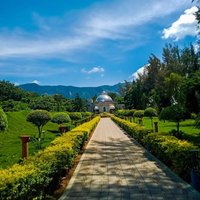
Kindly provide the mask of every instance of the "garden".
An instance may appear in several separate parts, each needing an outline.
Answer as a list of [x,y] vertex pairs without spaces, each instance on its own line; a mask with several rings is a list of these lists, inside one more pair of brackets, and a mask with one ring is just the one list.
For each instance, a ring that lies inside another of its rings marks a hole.
[[[79,113],[75,112],[69,113],[65,112],[53,113],[43,110],[26,111],[6,113],[6,115],[1,109],[1,113],[0,117],[1,121],[0,125],[3,137],[5,141],[1,143],[1,158],[2,168],[6,168],[0,170],[0,199],[20,199],[47,198],[59,184],[60,179],[73,164],[75,158],[82,147],[87,140],[97,124],[100,118],[92,116],[92,113],[86,112]],[[19,136],[24,133],[29,133],[31,137],[30,144],[30,155],[28,159],[20,160],[21,148]],[[65,132],[60,132],[60,125],[67,127]],[[31,141],[35,138],[35,142]]]
[[[29,115],[30,111],[23,110],[25,111],[11,112],[6,113],[8,124],[7,130],[1,131],[0,152],[0,168],[5,168],[21,161],[21,141],[19,137],[22,135],[30,135],[29,150],[29,155],[33,155],[41,149],[43,149],[49,145],[56,137],[61,135],[59,128],[61,126],[65,126],[67,131],[71,130],[73,128],[77,125],[85,121],[89,120],[93,113],[85,112],[79,113],[73,112],[69,113],[65,112],[52,112],[48,114],[51,116],[47,116],[48,120],[43,129],[40,136],[41,141],[41,147],[37,146],[39,145],[37,138],[38,138],[38,128],[34,124],[27,121],[27,116]],[[52,119],[50,119],[52,115]]]
[[[194,170],[200,175],[200,164],[199,159],[200,159],[199,155],[194,152],[199,152],[200,144],[200,139],[199,118],[194,115],[190,115],[179,107],[179,105],[173,105],[162,110],[159,115],[155,108],[148,108],[144,110],[120,110],[116,111],[115,115],[110,115],[114,122],[115,122],[147,149],[169,167],[176,173],[188,182],[191,183],[190,174],[192,169],[196,169]],[[158,123],[158,130],[156,130],[154,122]]]

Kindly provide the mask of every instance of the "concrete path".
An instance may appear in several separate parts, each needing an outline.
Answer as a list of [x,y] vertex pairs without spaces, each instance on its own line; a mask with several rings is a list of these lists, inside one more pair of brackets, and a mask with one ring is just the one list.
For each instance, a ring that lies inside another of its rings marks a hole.
[[181,200],[196,200],[200,199],[199,193],[192,189],[190,185],[184,182],[170,171],[167,167],[158,161],[152,156],[142,147],[135,141],[130,139],[110,118],[103,118],[98,125],[72,177],[64,194],[60,199],[61,200],[69,199],[70,200],[94,200],[98,199],[103,200],[116,200],[120,199],[129,200],[144,200],[148,199],[157,200],[168,199]]

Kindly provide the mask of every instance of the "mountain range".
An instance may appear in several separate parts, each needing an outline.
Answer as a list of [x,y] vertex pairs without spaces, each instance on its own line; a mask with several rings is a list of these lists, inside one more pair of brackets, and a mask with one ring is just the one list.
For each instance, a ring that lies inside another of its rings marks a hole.
[[81,98],[89,99],[97,95],[97,96],[103,92],[103,91],[115,93],[118,93],[119,87],[123,87],[124,85],[124,83],[119,83],[112,86],[106,85],[104,85],[96,87],[84,87],[66,86],[61,85],[55,86],[43,86],[33,83],[29,83],[17,86],[27,91],[34,92],[40,95],[46,94],[49,95],[57,94],[61,94],[67,98],[72,98],[76,97],[77,93]]

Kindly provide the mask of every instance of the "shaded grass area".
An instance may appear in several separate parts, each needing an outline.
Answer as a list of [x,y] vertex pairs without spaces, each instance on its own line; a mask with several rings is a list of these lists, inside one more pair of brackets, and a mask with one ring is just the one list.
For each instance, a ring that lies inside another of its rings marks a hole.
[[[180,124],[180,130],[184,132],[185,133],[183,137],[187,140],[191,142],[196,145],[200,146],[200,129],[194,127],[194,123],[195,121],[191,119],[187,119],[189,120],[182,121]],[[154,117],[153,120],[155,123],[156,121],[158,122],[159,132],[164,133],[169,133],[172,129],[176,129],[176,124],[175,122],[165,121],[159,121],[157,117]],[[152,128],[152,126],[150,118],[144,117],[143,120],[143,125],[147,128]]]
[[[19,137],[21,135],[28,135],[33,136],[37,135],[38,132],[36,127],[30,123],[26,121],[26,116],[28,115],[29,111],[22,111],[18,112],[9,112],[5,114],[7,114],[8,122],[8,128],[7,130],[0,133],[0,168],[5,168],[14,164],[18,162],[21,158],[21,141]],[[43,144],[42,145],[43,148],[49,145],[52,140],[58,135],[58,125],[51,122],[49,122],[44,126],[43,130],[45,131],[45,139]],[[29,142],[29,155],[33,155],[38,151],[35,146],[36,146],[33,142]]]

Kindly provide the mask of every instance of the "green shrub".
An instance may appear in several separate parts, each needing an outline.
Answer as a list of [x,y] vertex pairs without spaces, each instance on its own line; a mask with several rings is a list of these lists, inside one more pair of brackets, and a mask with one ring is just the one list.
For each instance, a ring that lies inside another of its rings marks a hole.
[[194,120],[197,118],[197,114],[195,113],[191,113],[191,119],[195,119]]
[[134,137],[136,140],[149,149],[150,149],[153,154],[167,165],[175,172],[180,176],[186,180],[189,180],[191,165],[191,150],[197,149],[199,148],[195,146],[191,143],[187,141],[177,139],[176,137],[160,133],[153,133],[149,130],[145,128],[134,123],[131,123],[125,120],[119,118],[115,116],[111,116],[112,120],[114,121],[130,135]]
[[89,122],[85,123],[69,132],[66,133],[52,141],[51,145],[44,150],[39,152],[39,153],[25,161],[21,165],[17,164],[9,168],[4,170],[0,170],[0,199],[10,199],[14,200],[21,199],[23,200],[28,199],[47,199],[47,197],[51,192],[54,185],[58,184],[59,180],[63,173],[72,166],[73,162],[79,151],[82,146],[96,126],[99,121],[100,117],[97,117]]
[[132,109],[134,110],[117,110],[115,113],[116,116],[123,117],[132,117],[134,113],[136,110]]
[[148,109],[147,107],[144,111],[144,116],[152,118],[153,117],[157,116],[157,112],[156,109],[149,107]]
[[31,112],[30,112],[27,117],[27,121],[30,122],[35,125],[38,129],[38,138],[37,136],[38,144],[37,143],[39,149],[40,147],[41,149],[41,145],[42,139],[41,141],[42,134],[42,130],[44,126],[47,122],[51,120],[51,116],[49,112],[45,110],[35,110]]
[[68,114],[66,113],[62,113],[64,112],[55,114],[51,120],[53,123],[61,124],[70,122],[71,120]]
[[144,115],[144,110],[137,110],[135,111],[133,116],[138,118],[142,118]]
[[82,118],[82,114],[79,112],[70,112],[69,115],[71,119],[71,120],[76,121],[83,119]]
[[144,136],[145,136],[151,132],[152,130],[144,128],[144,127],[139,125],[135,123],[132,123],[123,119],[113,116],[111,116],[111,119],[115,122],[122,128],[130,135],[135,138],[135,139],[141,143],[143,143],[143,140]]
[[4,112],[0,106],[0,131],[6,130],[7,126],[8,128],[8,123],[6,114]]
[[179,175],[185,179],[188,180],[189,175],[191,167],[191,153],[190,151],[198,148],[188,141],[180,140],[173,136],[159,134],[155,133],[151,133],[151,134],[146,135],[144,139],[144,143],[149,146],[150,146],[151,150],[151,152],[155,155],[166,164],[174,171]]
[[85,118],[90,117],[94,114],[91,112],[81,112],[82,117]]
[[180,122],[181,121],[186,119],[190,117],[188,112],[180,105],[179,104],[175,104],[175,105],[170,106],[163,109],[162,110],[159,116],[160,120],[167,120],[176,122],[177,128],[177,132],[179,132]]
[[146,108],[144,112],[144,116],[148,117],[151,119],[152,129],[153,127],[153,117],[157,116],[157,112],[156,109],[149,107],[150,108]]

